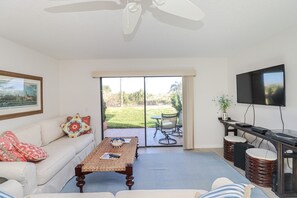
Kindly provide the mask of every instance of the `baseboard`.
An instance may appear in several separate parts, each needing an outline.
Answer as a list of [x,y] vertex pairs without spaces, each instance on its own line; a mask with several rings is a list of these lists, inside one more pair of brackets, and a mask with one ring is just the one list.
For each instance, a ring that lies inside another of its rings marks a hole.
[[223,148],[223,145],[219,144],[215,144],[213,145],[195,145],[195,147],[194,145],[195,149],[204,148],[202,149],[209,148]]

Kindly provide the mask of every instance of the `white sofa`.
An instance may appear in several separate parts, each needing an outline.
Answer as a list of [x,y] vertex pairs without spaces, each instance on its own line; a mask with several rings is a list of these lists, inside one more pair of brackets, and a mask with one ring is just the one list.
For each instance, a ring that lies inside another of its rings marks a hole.
[[[195,198],[197,193],[202,194],[208,192],[204,190],[188,189],[165,189],[161,190],[155,189],[157,190],[133,190],[119,191],[115,196],[111,193],[107,192],[89,193],[47,193],[27,195],[25,198],[152,198],[150,197],[159,198]],[[21,198],[22,192],[19,191],[23,190],[19,186],[18,182],[9,180],[6,183],[0,184],[0,190],[2,190],[13,195],[17,198]],[[232,181],[226,178],[222,177],[215,180],[212,185],[211,189],[215,189],[221,186],[232,183]]]
[[119,191],[115,196],[111,193],[107,192],[91,193],[58,193],[50,194],[52,193],[44,194],[35,194],[24,197],[27,198],[153,198],[195,198],[195,196],[197,192],[202,194],[208,191],[203,190],[187,189],[169,189],[163,190],[143,190]]
[[69,179],[71,179],[75,174],[74,170],[76,165],[80,163],[93,149],[95,145],[94,134],[88,134],[75,138],[68,138],[61,129],[60,125],[66,121],[66,116],[62,116],[36,123],[32,125],[12,130],[14,132],[21,142],[33,144],[37,146],[41,146],[49,155],[46,159],[36,163],[28,162],[0,162],[0,175],[3,177],[16,180],[22,184],[24,195],[36,193],[49,193],[60,192]]

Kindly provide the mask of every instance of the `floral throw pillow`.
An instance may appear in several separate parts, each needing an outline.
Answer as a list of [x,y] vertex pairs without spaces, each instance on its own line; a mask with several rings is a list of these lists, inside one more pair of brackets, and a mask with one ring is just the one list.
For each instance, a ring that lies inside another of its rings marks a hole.
[[[86,117],[81,117],[82,121],[88,125],[88,126],[92,126],[90,124],[91,120],[91,116],[84,116]],[[92,133],[92,129],[90,127],[90,129],[81,133],[80,134],[79,136],[86,134]],[[67,122],[68,122],[74,117],[69,116],[67,118]]]
[[[14,145],[15,144],[19,142],[18,139],[17,139],[12,132],[6,132],[0,135],[0,161],[12,162],[19,161],[27,161],[25,157],[20,154],[16,149]],[[16,139],[14,140],[10,139],[14,136]],[[11,136],[12,134],[13,134],[13,136]]]
[[91,129],[89,125],[83,121],[79,114],[76,114],[74,117],[64,124],[61,125],[62,128],[65,133],[71,138],[75,138],[90,130]]
[[24,156],[28,161],[39,161],[44,159],[48,157],[48,155],[42,148],[29,143],[20,143],[15,146],[18,152]]

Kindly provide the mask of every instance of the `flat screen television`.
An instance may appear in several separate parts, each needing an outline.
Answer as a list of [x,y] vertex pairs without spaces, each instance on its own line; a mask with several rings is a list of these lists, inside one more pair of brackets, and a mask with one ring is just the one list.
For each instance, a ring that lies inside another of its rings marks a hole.
[[239,103],[256,104],[263,105],[282,106],[286,106],[285,91],[285,65],[280,65],[249,72],[236,75],[237,93],[237,102]]

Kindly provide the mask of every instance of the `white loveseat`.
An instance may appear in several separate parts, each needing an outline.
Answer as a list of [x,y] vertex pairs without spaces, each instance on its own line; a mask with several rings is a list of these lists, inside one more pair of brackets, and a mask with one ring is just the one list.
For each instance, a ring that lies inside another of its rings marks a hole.
[[36,194],[27,196],[24,198],[153,198],[196,198],[196,193],[198,193],[202,194],[208,192],[204,190],[186,189],[170,189],[162,190],[164,189],[160,190],[143,190],[119,191],[115,196],[111,193],[107,192],[89,193],[61,193],[49,194],[51,193],[45,194]]
[[[159,198],[196,198],[197,193],[202,194],[208,192],[204,190],[190,189],[167,189],[161,190],[155,189],[157,190],[133,190],[119,191],[115,196],[111,193],[107,192],[89,193],[47,193],[27,195],[25,198],[152,198],[150,197]],[[0,190],[4,191],[13,195],[17,198],[21,198],[22,193],[21,191],[22,189],[18,186],[22,186],[17,182],[11,180],[3,184],[0,184]],[[215,180],[211,187],[212,190],[224,185],[229,184],[234,182],[226,178],[222,177]]]
[[88,134],[75,138],[68,138],[61,129],[60,125],[66,121],[66,116],[62,116],[42,121],[29,126],[23,127],[13,130],[12,130],[21,142],[33,144],[37,146],[41,146],[49,155],[46,159],[36,163],[28,162],[0,162],[0,176],[10,179],[13,179],[21,183],[23,187],[23,191],[24,195],[36,193],[49,193],[60,192],[69,179],[73,177],[75,173],[74,170],[76,165],[78,164],[91,152],[95,145],[94,134]]

